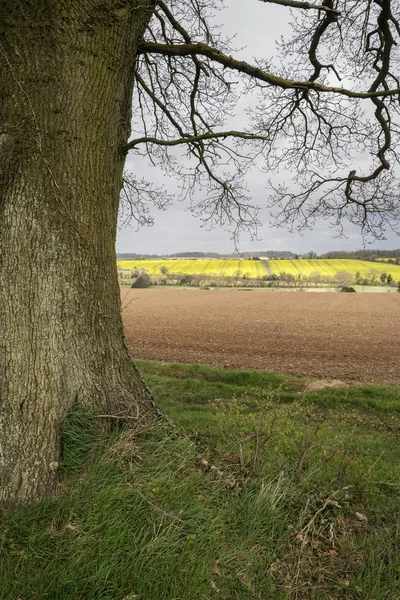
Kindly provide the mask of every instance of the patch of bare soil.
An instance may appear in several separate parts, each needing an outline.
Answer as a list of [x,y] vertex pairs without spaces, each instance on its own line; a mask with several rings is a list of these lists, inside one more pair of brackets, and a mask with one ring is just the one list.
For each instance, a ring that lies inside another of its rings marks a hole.
[[310,392],[319,391],[328,388],[335,389],[339,388],[348,387],[348,383],[340,380],[312,379],[314,380],[309,381],[305,387],[304,392]]
[[126,340],[134,357],[175,362],[204,363],[226,368],[264,370],[272,372],[299,374],[325,380],[322,385],[340,385],[336,382],[354,381],[400,383],[400,345],[399,340],[400,294],[289,294],[277,291],[257,290],[250,294],[240,294],[231,289],[202,290],[168,289],[152,289],[143,290],[125,290],[121,292]]

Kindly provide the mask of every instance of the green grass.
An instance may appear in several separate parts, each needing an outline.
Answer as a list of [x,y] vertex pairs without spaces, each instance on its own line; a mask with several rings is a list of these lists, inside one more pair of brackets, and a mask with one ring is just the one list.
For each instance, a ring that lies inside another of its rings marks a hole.
[[221,370],[201,365],[182,365],[142,361],[138,362],[157,399],[179,427],[174,435],[159,426],[139,437],[128,431],[105,438],[97,429],[97,420],[77,406],[72,409],[63,433],[62,485],[57,496],[36,506],[18,509],[3,515],[0,527],[0,600],[209,600],[270,600],[398,600],[400,585],[400,484],[400,387],[356,385],[310,393],[307,379],[266,373]]

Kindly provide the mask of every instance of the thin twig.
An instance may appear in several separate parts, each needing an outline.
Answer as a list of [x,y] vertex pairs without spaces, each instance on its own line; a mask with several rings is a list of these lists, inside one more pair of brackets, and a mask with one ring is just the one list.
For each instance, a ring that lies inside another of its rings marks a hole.
[[124,420],[129,419],[137,421],[138,419],[138,418],[134,416],[130,416],[126,415],[127,416],[109,415],[95,415],[95,418],[106,418],[120,420]]
[[308,534],[317,517],[329,506],[337,508],[341,508],[340,504],[336,501],[328,499],[321,508],[316,511],[316,512],[305,526],[299,532],[296,537],[300,541],[301,539],[301,546],[303,549],[306,544]]

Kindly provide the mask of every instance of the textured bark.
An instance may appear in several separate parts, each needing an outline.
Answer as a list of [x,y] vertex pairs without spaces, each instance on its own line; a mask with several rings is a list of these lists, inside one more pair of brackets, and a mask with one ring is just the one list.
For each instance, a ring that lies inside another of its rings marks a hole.
[[153,410],[145,388],[124,346],[116,268],[115,245],[119,193],[125,154],[121,150],[129,136],[136,48],[153,9],[152,0],[0,0],[0,349],[0,431],[1,503],[5,505],[37,501],[52,492],[56,483],[62,422],[73,402],[92,406],[99,414],[126,416],[144,421],[153,418]]

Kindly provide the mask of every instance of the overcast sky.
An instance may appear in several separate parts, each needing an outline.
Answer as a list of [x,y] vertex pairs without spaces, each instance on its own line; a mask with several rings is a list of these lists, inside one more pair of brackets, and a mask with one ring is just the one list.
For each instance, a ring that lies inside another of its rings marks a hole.
[[[235,250],[229,233],[219,228],[211,230],[201,227],[199,220],[192,216],[183,204],[177,202],[166,211],[154,211],[155,224],[151,227],[147,227],[137,230],[135,226],[121,228],[117,238],[117,252],[122,253],[134,252],[141,253],[168,254],[183,251],[213,251],[229,253]],[[251,60],[254,56],[265,59],[274,52],[276,36],[288,31],[289,12],[287,8],[263,4],[256,0],[249,0],[244,4],[243,0],[226,0],[227,8],[218,14],[218,21],[224,24],[224,33],[229,36],[236,35],[235,47],[246,46],[240,54],[245,60]],[[290,250],[294,252],[302,253],[312,250],[321,253],[335,249],[344,249],[349,250],[361,248],[363,244],[360,232],[353,226],[348,228],[346,238],[337,238],[336,232],[324,221],[319,222],[315,228],[302,236],[296,233],[270,227],[268,210],[264,209],[260,215],[263,223],[258,232],[258,241],[251,241],[248,236],[241,236],[239,249],[243,251],[272,250]],[[170,191],[175,192],[170,180],[164,182],[164,175],[157,169],[148,167],[140,160],[131,155],[127,159],[127,168],[136,173],[140,170],[140,174],[158,185],[167,184]],[[255,204],[264,206],[267,195],[267,175],[254,171],[248,184]],[[386,241],[373,243],[373,248],[399,248],[400,238],[394,234],[388,234]]]

